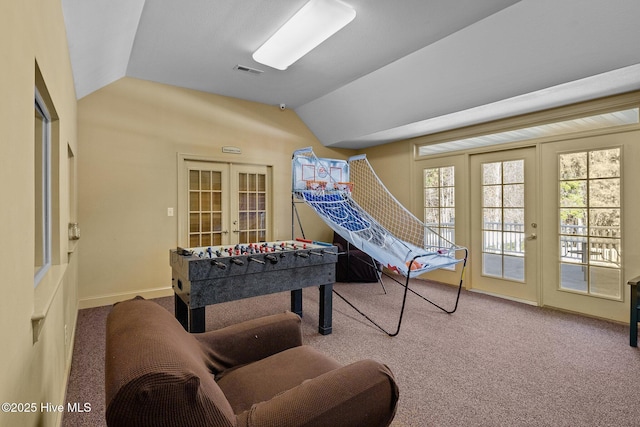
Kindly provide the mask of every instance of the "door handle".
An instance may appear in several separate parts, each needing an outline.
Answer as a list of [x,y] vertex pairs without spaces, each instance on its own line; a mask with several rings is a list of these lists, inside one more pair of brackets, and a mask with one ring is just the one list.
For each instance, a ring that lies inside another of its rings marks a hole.
[[535,240],[537,239],[537,235],[536,233],[532,233],[526,238],[529,240]]

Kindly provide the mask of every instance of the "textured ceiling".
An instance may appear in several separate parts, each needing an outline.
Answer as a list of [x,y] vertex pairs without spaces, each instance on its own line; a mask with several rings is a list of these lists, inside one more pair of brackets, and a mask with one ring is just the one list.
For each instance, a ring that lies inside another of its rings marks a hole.
[[[77,95],[79,99],[124,76],[137,78],[274,105],[283,104],[295,110],[324,146],[359,148],[455,127],[596,97],[640,88],[640,24],[640,2],[636,0],[419,0],[343,0],[357,10],[356,20],[283,72],[252,61],[251,54],[307,0],[192,0],[185,2],[170,0],[62,0]],[[233,69],[237,64],[265,71],[260,74],[243,73]]]

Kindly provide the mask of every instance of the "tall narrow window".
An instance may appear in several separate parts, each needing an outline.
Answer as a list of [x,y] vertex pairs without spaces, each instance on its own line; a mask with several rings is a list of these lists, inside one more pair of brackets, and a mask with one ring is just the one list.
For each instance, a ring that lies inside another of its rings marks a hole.
[[209,246],[222,244],[222,226],[223,204],[222,172],[214,170],[198,169],[191,169],[189,172],[189,245],[192,247]]
[[510,161],[486,163],[482,165],[482,185],[483,239],[482,270],[484,275],[497,277],[517,281],[524,281],[525,276],[524,265],[525,246],[524,225],[524,196],[525,192],[524,181],[524,160],[514,160]]
[[34,113],[34,197],[35,217],[34,229],[35,233],[34,246],[34,286],[37,286],[51,265],[51,163],[50,159],[51,143],[51,118],[44,102],[36,88],[35,92]]
[[[449,242],[453,243],[455,239],[455,184],[454,166],[447,166],[424,169],[424,223]],[[445,247],[444,242],[434,241],[427,241],[425,246]],[[436,239],[439,237],[434,234],[428,233],[427,238]]]
[[621,169],[621,148],[575,152],[559,155],[559,205],[560,289],[596,296],[615,299],[622,299],[621,276]]
[[239,222],[238,229],[240,234],[239,239],[240,242],[261,242],[266,240],[267,228],[267,197],[266,174],[260,173],[250,173],[240,172],[238,175],[238,212]]

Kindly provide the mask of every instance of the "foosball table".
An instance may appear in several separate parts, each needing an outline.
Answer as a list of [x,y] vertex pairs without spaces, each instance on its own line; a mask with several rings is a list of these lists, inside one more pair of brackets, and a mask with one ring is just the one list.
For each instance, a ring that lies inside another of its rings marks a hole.
[[302,316],[302,288],[319,285],[319,321],[318,330],[320,334],[325,335],[332,333],[332,288],[335,281],[335,264],[338,258],[337,247],[326,243],[298,239],[291,240],[238,245],[189,248],[178,248],[170,250],[170,263],[172,270],[172,285],[174,292],[175,316],[188,332],[205,332],[205,306],[214,304],[285,291],[291,291],[291,311]]

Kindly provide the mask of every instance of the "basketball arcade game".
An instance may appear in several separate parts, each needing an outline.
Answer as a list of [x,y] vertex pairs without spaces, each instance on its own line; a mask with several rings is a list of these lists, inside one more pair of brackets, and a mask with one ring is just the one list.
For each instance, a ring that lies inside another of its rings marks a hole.
[[[390,336],[398,335],[400,329],[408,291],[416,295],[445,312],[450,314],[456,311],[460,295],[468,254],[468,250],[447,240],[414,216],[395,199],[378,178],[364,155],[351,157],[349,161],[317,158],[310,147],[294,151],[292,162],[292,197],[310,206],[326,224],[351,244],[368,254],[388,269],[406,277],[406,282],[402,284],[390,275],[385,275],[405,287],[397,328],[394,333],[388,332],[336,291],[338,296],[378,328]],[[411,289],[409,285],[409,278],[440,268],[453,267],[462,263],[460,279],[454,307],[449,311]],[[295,211],[295,201],[292,205]]]

